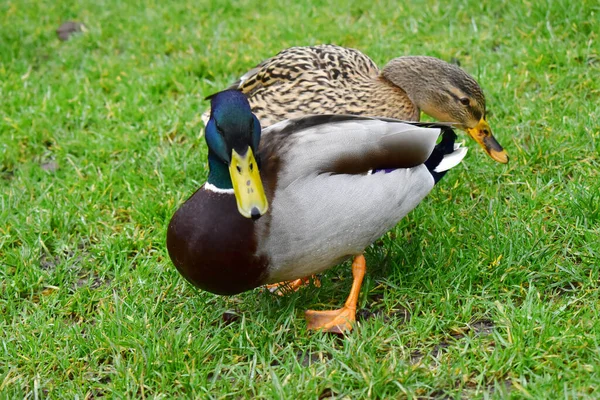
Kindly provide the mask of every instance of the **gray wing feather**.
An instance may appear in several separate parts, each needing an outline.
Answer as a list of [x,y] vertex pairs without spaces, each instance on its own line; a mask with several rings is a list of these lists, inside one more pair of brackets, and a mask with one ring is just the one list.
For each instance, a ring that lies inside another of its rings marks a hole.
[[[440,128],[424,128],[405,123],[358,117],[345,117],[352,118],[341,122],[316,125],[301,130],[287,131],[286,127],[295,121],[284,121],[268,128],[263,132],[265,147],[273,146],[272,151],[276,151],[283,162],[284,168],[279,174],[279,184],[284,185],[310,173],[355,174],[362,174],[374,169],[389,168],[409,168],[422,164],[430,155],[441,132]],[[281,140],[277,140],[278,135],[282,135]]]

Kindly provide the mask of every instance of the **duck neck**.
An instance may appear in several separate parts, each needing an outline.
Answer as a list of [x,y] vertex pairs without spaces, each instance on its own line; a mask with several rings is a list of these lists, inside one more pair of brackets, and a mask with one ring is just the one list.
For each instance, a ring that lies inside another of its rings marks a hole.
[[382,70],[383,77],[404,90],[411,101],[418,109],[435,118],[441,120],[448,119],[448,115],[439,113],[440,104],[444,104],[448,97],[455,97],[450,88],[456,87],[456,81],[467,82],[471,87],[473,81],[477,85],[472,78],[457,66],[445,62],[434,57],[424,56],[405,56],[391,60]]
[[436,82],[435,66],[430,57],[400,57],[390,61],[382,70],[382,76],[395,85],[404,90],[411,101],[421,110],[426,109],[431,96],[429,89],[433,87],[439,87],[439,83]]
[[207,183],[211,184],[220,189],[233,189],[232,183],[228,167],[227,165],[211,152],[209,151],[208,159],[209,167],[209,173]]

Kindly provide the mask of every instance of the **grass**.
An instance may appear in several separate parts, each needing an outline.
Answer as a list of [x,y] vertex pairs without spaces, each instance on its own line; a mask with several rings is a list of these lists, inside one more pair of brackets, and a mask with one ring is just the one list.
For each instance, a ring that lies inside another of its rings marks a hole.
[[[338,4],[330,0],[294,3],[241,0],[228,5],[212,0],[161,2],[10,0],[0,3],[0,329],[0,393],[2,398],[319,398],[591,398],[599,396],[600,374],[600,171],[600,56],[598,52],[600,9],[595,1],[544,0],[525,2],[459,0]],[[456,60],[479,80],[487,95],[491,127],[512,158],[508,167],[491,162],[470,140],[467,161],[445,178],[428,199],[366,253],[369,270],[360,299],[361,319],[353,332],[343,338],[305,331],[303,309],[336,307],[343,302],[352,280],[347,263],[325,273],[321,289],[309,287],[281,299],[258,291],[223,298],[194,290],[174,271],[165,248],[165,229],[173,212],[206,178],[206,147],[201,137],[203,97],[224,87],[254,64],[286,47],[328,42],[359,48],[381,65],[401,54],[426,54]],[[84,22],[88,30],[63,43],[54,31],[69,18]]]

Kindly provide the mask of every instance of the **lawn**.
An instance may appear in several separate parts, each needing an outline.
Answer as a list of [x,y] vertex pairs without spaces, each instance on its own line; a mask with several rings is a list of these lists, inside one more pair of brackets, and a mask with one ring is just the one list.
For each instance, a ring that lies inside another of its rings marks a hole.
[[[488,1],[484,0],[351,2],[319,1],[290,4],[273,0],[224,2],[183,0],[168,2],[4,0],[0,5],[0,398],[178,398],[597,398],[600,394],[600,61],[599,43],[600,7],[594,0]],[[281,298],[256,290],[229,298],[195,290],[174,270],[165,247],[166,226],[173,212],[206,179],[206,152],[200,116],[207,103],[203,98],[223,88],[261,60],[289,46],[332,43],[361,49],[380,65],[402,54],[425,54],[456,61],[478,80],[487,95],[490,125],[512,159],[508,165],[495,164],[469,139],[471,150],[463,164],[451,171],[418,208],[366,252],[368,272],[359,302],[359,323],[346,337],[306,331],[302,312],[342,305],[352,281],[348,262],[323,274],[321,289],[312,286]],[[54,31],[67,19],[84,22],[86,31],[61,42]]]

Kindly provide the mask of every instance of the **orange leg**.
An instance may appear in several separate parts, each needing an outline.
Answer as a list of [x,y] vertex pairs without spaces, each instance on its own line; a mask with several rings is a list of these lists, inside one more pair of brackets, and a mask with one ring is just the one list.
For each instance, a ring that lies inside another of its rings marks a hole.
[[309,284],[311,279],[316,287],[320,287],[321,285],[319,278],[315,275],[312,276],[289,281],[280,282],[278,283],[265,285],[265,288],[271,292],[277,295],[282,296],[288,293],[297,291],[300,288]]
[[352,266],[353,278],[353,282],[350,293],[345,303],[344,307],[336,310],[322,311],[307,310],[305,314],[308,329],[315,330],[322,330],[335,333],[340,333],[352,330],[352,324],[355,320],[356,309],[359,293],[366,270],[366,262],[364,256],[360,255],[355,257]]

